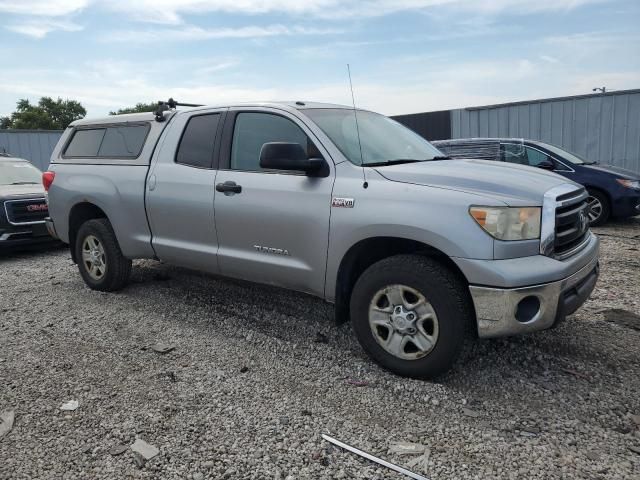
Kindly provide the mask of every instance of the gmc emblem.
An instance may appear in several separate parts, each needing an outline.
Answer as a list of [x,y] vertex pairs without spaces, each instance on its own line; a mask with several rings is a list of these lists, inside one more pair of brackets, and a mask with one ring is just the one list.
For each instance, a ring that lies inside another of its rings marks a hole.
[[46,203],[44,204],[38,204],[28,205],[27,207],[27,211],[32,212],[36,212],[47,211],[48,207]]

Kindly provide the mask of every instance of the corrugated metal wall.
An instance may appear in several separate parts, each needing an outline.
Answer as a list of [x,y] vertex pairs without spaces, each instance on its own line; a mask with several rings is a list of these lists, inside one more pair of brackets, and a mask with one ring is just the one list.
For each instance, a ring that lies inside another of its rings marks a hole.
[[452,138],[483,137],[507,137],[526,138],[548,142],[561,146],[590,160],[613,164],[640,173],[640,89],[590,95],[472,108],[451,110]]
[[24,158],[32,162],[35,166],[44,171],[47,170],[51,154],[63,131],[53,130],[0,130],[0,152],[5,152],[17,157]]

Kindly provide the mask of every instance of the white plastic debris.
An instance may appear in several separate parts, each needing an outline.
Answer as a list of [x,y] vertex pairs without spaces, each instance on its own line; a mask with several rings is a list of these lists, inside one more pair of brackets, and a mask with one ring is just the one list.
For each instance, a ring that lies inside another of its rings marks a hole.
[[164,354],[168,353],[172,351],[176,348],[175,345],[162,343],[158,343],[151,346],[152,350],[153,350],[158,353],[163,354]]
[[78,408],[79,404],[80,403],[76,400],[71,400],[61,405],[60,409],[64,411],[74,411]]
[[416,455],[424,453],[426,447],[423,445],[413,443],[405,442],[399,442],[394,444],[389,447],[389,453],[393,454],[404,455]]
[[137,439],[130,447],[133,451],[141,455],[145,460],[149,460],[159,454],[159,449],[154,446],[149,444],[141,439]]
[[0,413],[0,438],[2,437],[11,431],[14,422],[15,414],[14,410],[8,410]]

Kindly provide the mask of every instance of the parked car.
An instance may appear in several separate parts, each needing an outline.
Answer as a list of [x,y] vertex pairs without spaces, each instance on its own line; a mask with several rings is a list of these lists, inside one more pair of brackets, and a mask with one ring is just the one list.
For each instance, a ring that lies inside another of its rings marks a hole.
[[50,170],[43,175],[50,206],[49,230],[69,245],[84,282],[94,290],[113,291],[126,286],[134,259],[151,258],[193,269],[309,293],[334,304],[338,322],[351,320],[357,337],[366,352],[381,365],[403,376],[434,377],[450,369],[468,336],[497,337],[551,328],[577,309],[589,297],[598,277],[599,239],[588,230],[586,190],[578,184],[546,171],[485,161],[449,161],[426,140],[391,119],[372,112],[333,105],[297,102],[235,105],[144,113],[76,121],[65,131],[52,154]]
[[[484,158],[531,166],[553,171],[586,187],[589,194],[588,202],[589,208],[588,212],[590,224],[596,226],[603,224],[611,217],[622,218],[640,215],[640,175],[631,171],[611,165],[600,164],[596,161],[586,160],[560,147],[539,141],[514,139],[487,139],[475,138],[437,141],[433,144],[453,158]],[[498,145],[500,149],[491,149],[491,143]]]
[[54,240],[48,233],[44,220],[48,213],[48,209],[45,197],[45,193],[41,180],[42,172],[26,160],[10,156],[6,154],[0,154],[0,249],[35,243],[49,242]]

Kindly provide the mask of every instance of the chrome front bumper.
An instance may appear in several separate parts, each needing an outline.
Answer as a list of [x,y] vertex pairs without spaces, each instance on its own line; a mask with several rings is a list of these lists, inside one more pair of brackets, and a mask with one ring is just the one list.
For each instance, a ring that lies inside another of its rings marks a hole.
[[469,286],[476,312],[479,337],[484,338],[507,336],[536,331],[550,328],[578,309],[589,297],[596,283],[599,272],[598,256],[596,254],[588,264],[572,275],[564,279],[550,283],[511,289]]

